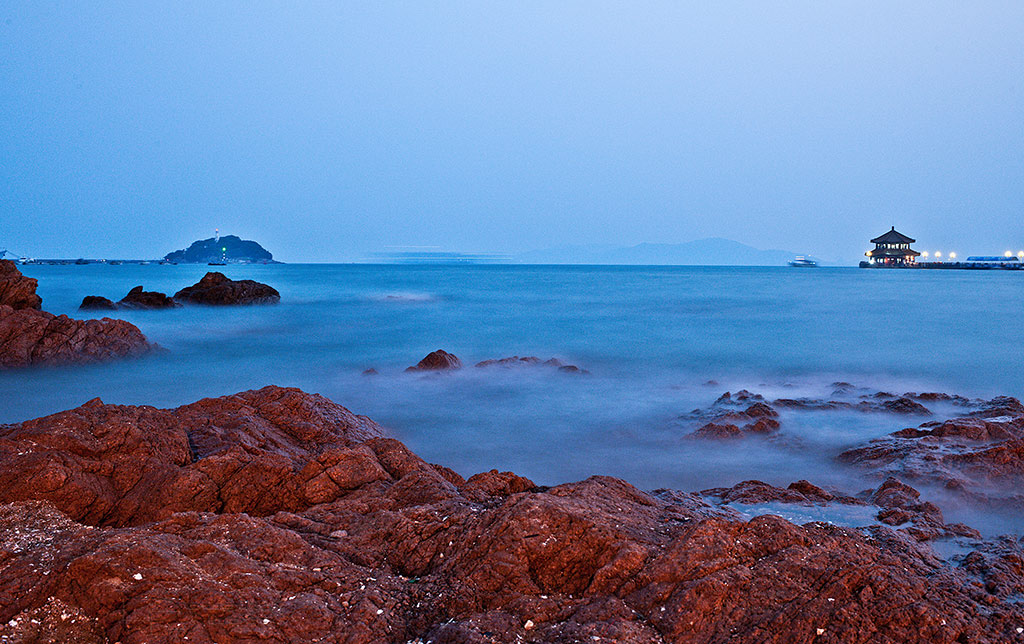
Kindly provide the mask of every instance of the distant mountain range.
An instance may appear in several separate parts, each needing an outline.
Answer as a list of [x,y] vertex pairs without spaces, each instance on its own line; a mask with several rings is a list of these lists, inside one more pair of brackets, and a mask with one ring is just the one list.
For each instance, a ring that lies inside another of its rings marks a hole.
[[514,256],[512,260],[518,263],[543,264],[624,264],[647,265],[725,265],[748,266],[775,266],[784,265],[798,254],[788,250],[762,250],[736,241],[720,238],[708,238],[678,244],[644,243],[628,247],[621,247],[609,245],[581,246],[566,246],[527,252]]

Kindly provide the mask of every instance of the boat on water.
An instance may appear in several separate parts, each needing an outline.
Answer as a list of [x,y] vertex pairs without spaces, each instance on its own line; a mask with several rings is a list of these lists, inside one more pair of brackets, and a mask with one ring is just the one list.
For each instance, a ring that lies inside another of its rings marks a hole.
[[804,256],[797,256],[787,264],[792,267],[816,267],[819,265],[816,261],[809,259]]

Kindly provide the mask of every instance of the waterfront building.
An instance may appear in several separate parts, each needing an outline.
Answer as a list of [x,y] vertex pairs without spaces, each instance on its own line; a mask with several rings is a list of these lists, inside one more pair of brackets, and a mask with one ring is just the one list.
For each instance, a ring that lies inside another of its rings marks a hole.
[[897,231],[892,226],[891,230],[880,236],[871,240],[876,248],[865,253],[869,260],[870,265],[878,267],[899,267],[913,265],[920,254],[909,246],[917,241]]

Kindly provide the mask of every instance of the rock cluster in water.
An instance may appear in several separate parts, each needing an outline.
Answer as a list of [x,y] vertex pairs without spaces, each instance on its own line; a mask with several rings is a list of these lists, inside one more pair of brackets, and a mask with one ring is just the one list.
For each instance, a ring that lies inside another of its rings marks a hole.
[[8,260],[0,260],[3,287],[0,293],[0,368],[12,368],[39,365],[53,365],[94,362],[141,355],[154,349],[137,327],[123,320],[76,320],[64,315],[57,316],[41,310],[41,300],[35,292],[36,280],[23,277],[14,264]]
[[219,272],[209,272],[195,285],[180,290],[174,296],[174,300],[185,303],[208,305],[274,304],[280,302],[280,295],[278,291],[269,285],[251,280],[232,280]]
[[[167,410],[90,402],[76,409],[0,429],[0,635],[9,641],[122,642],[497,642],[1009,642],[1024,633],[1024,607],[1013,599],[1024,590],[1023,552],[1017,540],[983,541],[967,526],[951,525],[911,487],[893,478],[853,498],[801,481],[782,489],[755,480],[694,495],[661,489],[649,495],[617,479],[598,476],[548,489],[508,472],[489,471],[465,479],[447,468],[425,463],[397,441],[381,437],[380,427],[317,395],[269,387]],[[761,502],[780,508],[856,509],[876,517],[874,524],[858,529],[820,522],[797,525],[771,513],[747,518],[743,509]],[[970,553],[951,559],[938,556],[929,543],[951,536],[972,540]]]
[[439,349],[430,353],[426,356],[417,364],[406,369],[407,372],[424,371],[447,371],[462,369],[462,361],[456,356],[443,350]]
[[277,290],[266,284],[250,280],[232,280],[218,272],[208,272],[200,281],[177,292],[172,298],[163,293],[144,291],[142,286],[136,286],[123,298],[116,302],[101,296],[86,296],[80,306],[80,310],[116,310],[120,309],[143,310],[167,309],[180,307],[183,303],[209,305],[230,305],[275,304],[280,301],[280,295]]
[[180,303],[160,292],[144,291],[142,285],[134,287],[124,298],[115,303],[107,298],[99,296],[86,296],[80,306],[80,310],[114,310],[121,309],[144,310],[154,310],[181,307]]

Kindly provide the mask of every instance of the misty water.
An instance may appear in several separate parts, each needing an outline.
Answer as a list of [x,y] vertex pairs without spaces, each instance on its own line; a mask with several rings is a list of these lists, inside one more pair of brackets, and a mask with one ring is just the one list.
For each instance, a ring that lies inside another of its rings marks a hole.
[[[780,486],[802,478],[851,493],[878,484],[870,474],[834,462],[840,451],[926,419],[857,411],[782,412],[780,431],[772,437],[723,442],[684,440],[700,423],[685,416],[695,408],[708,406],[724,392],[745,389],[773,398],[834,397],[832,383],[843,380],[861,388],[841,395],[852,401],[869,392],[941,391],[975,397],[1024,394],[1021,341],[1024,336],[1024,273],[1001,272],[699,267],[269,265],[221,267],[228,277],[257,279],[281,291],[281,305],[225,308],[188,307],[167,311],[116,311],[167,350],[142,359],[71,368],[45,368],[0,372],[0,423],[14,422],[70,408],[97,396],[106,402],[167,407],[271,384],[293,386],[319,393],[379,422],[421,456],[467,475],[493,468],[514,471],[547,485],[603,474],[621,477],[644,489],[663,487],[696,490],[757,478]],[[198,280],[209,267],[148,265],[24,266],[23,273],[37,279],[45,310],[82,317],[76,308],[86,294],[119,299],[135,286],[171,293]],[[554,357],[590,371],[576,376],[547,368],[477,369],[475,362],[512,355]],[[403,370],[439,347],[458,355],[467,368],[451,374],[410,374]],[[957,409],[929,403],[938,418],[958,415]],[[361,375],[370,367],[380,375]]]

